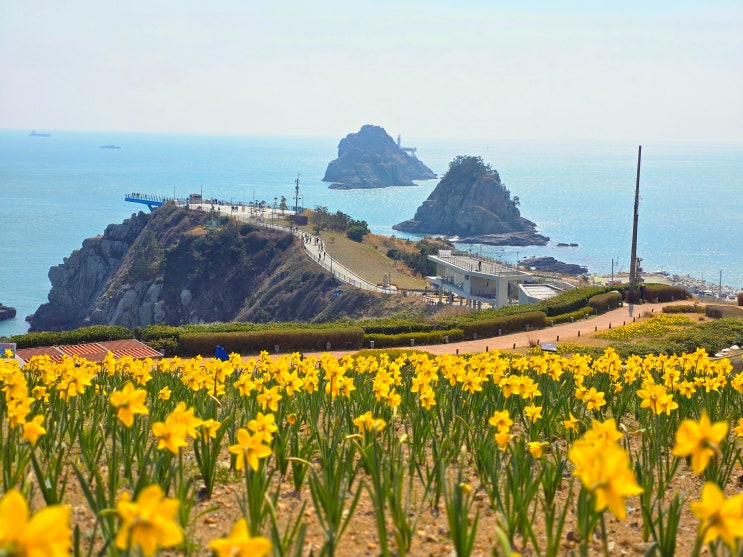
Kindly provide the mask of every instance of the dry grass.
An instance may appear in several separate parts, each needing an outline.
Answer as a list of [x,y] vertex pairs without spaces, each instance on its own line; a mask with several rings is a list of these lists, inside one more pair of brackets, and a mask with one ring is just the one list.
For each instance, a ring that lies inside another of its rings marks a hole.
[[[344,233],[327,231],[321,231],[319,237],[323,240],[325,249],[333,258],[365,280],[374,284],[382,284],[385,274],[389,273],[391,283],[400,289],[411,290],[423,290],[427,285],[425,279],[415,276],[404,263],[390,259],[385,255],[388,248],[387,244],[389,239],[383,236],[367,235],[362,243],[355,242],[347,238]],[[316,234],[310,225],[299,228],[310,234]],[[397,242],[405,242],[397,239]]]
[[390,273],[390,282],[401,289],[422,289],[426,287],[426,281],[412,276],[410,271],[403,263],[391,259],[386,256],[384,251],[379,249],[365,239],[362,243],[355,242],[349,239],[342,233],[322,231],[320,236],[325,244],[325,248],[334,258],[366,280],[373,283],[382,284],[386,273]]

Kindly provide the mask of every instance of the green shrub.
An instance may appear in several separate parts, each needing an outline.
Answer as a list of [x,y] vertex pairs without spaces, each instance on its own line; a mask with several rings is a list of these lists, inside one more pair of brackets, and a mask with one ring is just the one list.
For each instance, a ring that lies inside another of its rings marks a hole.
[[587,306],[576,311],[547,318],[545,322],[549,325],[555,325],[584,319],[588,316],[591,316],[595,314],[594,308]]
[[723,317],[722,312],[720,308],[716,306],[709,305],[705,307],[705,313],[706,317],[713,319],[719,319]]
[[697,303],[692,304],[687,304],[668,306],[664,306],[662,309],[663,313],[675,314],[678,313],[696,313],[705,314],[705,306],[700,305]]
[[608,292],[610,288],[598,286],[579,288],[569,291],[544,301],[538,304],[538,309],[544,311],[548,317],[551,317],[580,310],[586,306],[591,298],[597,295]]
[[592,296],[588,301],[588,306],[592,308],[599,313],[618,307],[622,301],[622,295],[617,291],[611,291]]
[[705,315],[710,318],[717,319],[729,317],[734,318],[738,318],[743,317],[743,310],[736,306],[726,304],[714,305],[708,305],[705,308]]
[[474,321],[462,323],[460,328],[463,330],[465,339],[474,339],[476,334],[478,338],[488,338],[512,332],[524,331],[526,328],[533,329],[543,328],[546,324],[546,313],[539,311],[533,311],[531,312],[505,316],[486,320]]
[[743,306],[743,292],[742,292],[737,295],[737,302],[738,306]]
[[363,226],[359,224],[349,227],[346,231],[346,236],[351,240],[357,242],[361,242],[366,234],[371,233],[367,226]]
[[708,353],[713,354],[723,348],[736,344],[743,345],[743,318],[724,318],[704,323],[700,323],[668,336],[663,343],[668,347],[667,353],[675,353],[680,354],[684,352],[691,353],[700,347],[705,349]]
[[377,319],[359,322],[356,324],[364,329],[365,334],[382,334],[391,335],[403,333],[422,332],[432,331],[436,326],[432,324],[412,321],[404,321],[392,318],[387,319]]
[[412,346],[435,344],[442,344],[447,342],[447,336],[449,342],[458,342],[464,339],[464,332],[460,329],[450,329],[446,330],[441,330],[425,332],[417,332],[393,334],[388,334],[376,333],[364,335],[364,346],[370,346],[370,341],[374,341],[374,348],[381,348],[407,346],[411,346],[411,339],[413,342]]
[[137,331],[137,338],[144,342],[149,342],[157,340],[172,339],[177,340],[181,331],[180,327],[164,325],[151,325]]
[[97,325],[69,331],[45,332],[37,332],[11,336],[10,342],[16,343],[18,348],[30,348],[42,346],[55,346],[90,343],[134,338],[133,332],[127,328],[122,326],[109,326]]
[[691,296],[688,291],[681,287],[677,286],[651,283],[644,285],[645,288],[644,299],[653,303],[662,302],[669,302],[679,300],[691,299]]
[[357,326],[332,329],[294,329],[253,331],[181,333],[178,345],[179,355],[190,356],[199,355],[210,356],[214,353],[216,345],[220,345],[229,353],[235,352],[241,354],[258,353],[262,351],[274,352],[276,345],[281,352],[304,351],[323,351],[328,349],[328,342],[331,350],[351,350],[361,348],[364,336],[363,330]]

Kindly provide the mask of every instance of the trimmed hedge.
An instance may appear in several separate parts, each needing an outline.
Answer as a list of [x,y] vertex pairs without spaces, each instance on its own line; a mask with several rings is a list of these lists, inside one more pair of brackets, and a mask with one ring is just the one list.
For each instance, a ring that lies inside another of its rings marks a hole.
[[130,339],[134,338],[134,333],[126,327],[120,326],[107,326],[97,325],[69,331],[45,332],[37,332],[20,335],[11,336],[10,341],[17,344],[17,348],[32,348],[42,346],[54,346],[78,344],[118,340]]
[[524,331],[527,326],[531,329],[545,328],[547,316],[543,311],[533,311],[531,312],[505,316],[492,319],[462,323],[460,327],[463,330],[465,339],[474,339],[476,334],[478,338],[488,338],[512,332]]
[[683,287],[661,284],[655,284],[654,283],[644,285],[645,289],[644,299],[653,302],[667,302],[690,299],[691,295]]
[[694,303],[695,304],[691,304],[668,306],[664,306],[661,312],[670,314],[691,313],[696,313],[705,314],[705,306]]
[[622,294],[617,291],[611,291],[605,293],[592,296],[588,301],[588,306],[600,313],[618,307],[622,301]]
[[309,350],[314,351],[323,351],[328,349],[329,342],[331,349],[360,349],[364,338],[364,331],[359,326],[333,329],[294,329],[253,331],[181,333],[178,345],[179,354],[186,356],[202,355],[207,357],[213,355],[217,345],[221,345],[228,353],[234,352],[239,354],[258,353],[262,351],[273,352],[278,344],[280,352],[288,352]]
[[547,325],[556,325],[569,322],[572,322],[585,319],[587,316],[591,316],[595,314],[595,309],[589,306],[580,309],[580,310],[547,318]]
[[716,319],[727,318],[739,318],[743,317],[743,309],[736,306],[726,304],[714,305],[708,305],[705,308],[705,315],[710,318]]
[[605,293],[616,288],[612,288],[597,286],[572,290],[544,301],[538,304],[539,308],[546,313],[547,317],[552,317],[563,314],[574,312],[584,308],[592,297]]
[[446,342],[448,337],[448,342],[458,342],[464,339],[464,334],[462,329],[436,330],[435,331],[392,334],[374,333],[364,335],[364,346],[369,347],[372,340],[374,343],[374,348],[381,348],[411,346],[411,339],[413,342],[413,346],[421,345],[442,344]]
[[366,335],[375,334],[393,335],[406,333],[425,332],[430,332],[437,328],[434,324],[428,323],[408,321],[403,321],[392,319],[374,319],[376,320],[362,321],[356,324],[364,329]]

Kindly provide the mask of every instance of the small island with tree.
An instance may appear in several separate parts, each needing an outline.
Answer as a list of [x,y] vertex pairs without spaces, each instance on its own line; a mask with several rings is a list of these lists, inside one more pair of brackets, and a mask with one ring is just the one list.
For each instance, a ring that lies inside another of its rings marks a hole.
[[456,237],[458,242],[519,246],[548,244],[549,238],[536,232],[536,224],[522,217],[520,213],[518,196],[511,197],[511,193],[501,182],[498,172],[477,156],[457,156],[449,165],[449,169],[434,190],[417,210],[414,218],[394,225],[392,229],[413,234],[446,236],[452,238]]

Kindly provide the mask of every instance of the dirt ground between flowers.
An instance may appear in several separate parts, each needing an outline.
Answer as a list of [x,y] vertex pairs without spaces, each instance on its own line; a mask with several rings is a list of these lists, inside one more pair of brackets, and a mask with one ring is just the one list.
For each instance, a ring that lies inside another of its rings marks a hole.
[[[647,318],[660,312],[668,303],[627,305],[601,315],[574,323],[567,323],[540,330],[472,341],[416,347],[431,354],[464,354],[496,349],[524,351],[537,342],[572,342],[589,343],[592,335],[596,332]],[[448,537],[449,528],[442,501],[437,507],[423,505],[417,518],[416,532],[410,554],[414,556],[453,556],[455,551]],[[627,500],[628,515],[625,521],[619,521],[607,513],[606,524],[611,555],[643,555],[651,545],[650,541],[643,540],[643,525],[638,497],[632,497]],[[368,494],[364,493],[350,525],[341,542],[338,555],[360,555],[372,557],[379,554],[379,543],[373,505]],[[211,534],[225,533],[233,520],[240,517],[235,491],[240,489],[240,484],[218,486],[213,501],[200,504],[204,510],[214,503],[220,508],[213,513],[205,515],[197,532],[203,543]],[[498,523],[497,513],[491,509],[484,488],[480,489],[474,468],[470,468],[470,477],[465,479],[472,485],[476,502],[472,512],[479,511],[478,539],[472,556],[497,555],[495,533]],[[308,490],[298,494],[291,492],[289,488],[279,500],[279,513],[292,515],[306,502],[304,513],[309,524],[303,556],[318,555],[323,542],[322,532],[317,525]],[[691,554],[699,522],[688,510],[688,500],[684,507],[678,534],[676,554],[681,556]],[[690,500],[699,498],[703,481],[682,464],[667,495],[688,493]],[[564,531],[560,555],[577,554],[577,535],[572,514]],[[604,549],[599,539],[594,539],[591,554],[601,555]],[[538,515],[535,521],[540,542],[545,540],[544,531],[539,529],[542,519]],[[339,357],[352,352],[332,351],[333,356]],[[563,496],[567,489],[568,479],[564,479]],[[522,555],[537,555],[531,550],[526,550]],[[521,552],[521,546],[513,549]]]
[[[503,350],[526,349],[536,342],[583,342],[595,332],[622,325],[649,314],[657,314],[665,304],[646,304],[624,307],[590,319],[531,332],[453,344],[419,347],[423,351],[434,354],[447,353],[472,353],[495,349]],[[231,477],[218,483],[211,499],[196,503],[191,514],[191,523],[187,531],[192,544],[191,555],[210,555],[207,546],[209,541],[228,534],[232,525],[241,515],[238,498],[244,489],[243,481]],[[455,556],[442,498],[438,505],[432,506],[428,500],[414,505],[411,520],[416,520],[415,533],[409,554],[415,556]],[[342,537],[336,554],[340,556],[378,556],[380,549],[373,503],[365,489],[347,530]],[[277,509],[280,522],[288,523],[301,511],[308,527],[302,556],[318,556],[323,543],[323,535],[316,518],[307,484],[301,492],[294,492],[290,478],[276,479],[283,483]],[[606,513],[607,537],[610,555],[644,555],[652,544],[643,538],[643,524],[638,496],[627,498],[627,519],[621,522]],[[683,508],[676,546],[676,555],[682,556],[691,554],[699,523],[689,510],[689,501],[700,499],[703,480],[693,474],[686,464],[682,463],[667,494],[667,501],[677,492],[684,497]],[[472,556],[501,555],[496,548],[495,534],[499,520],[497,514],[491,507],[485,489],[480,487],[473,465],[467,465],[464,481],[471,484],[475,501],[473,512],[479,512],[478,536]],[[85,532],[92,532],[94,520],[76,484],[71,477],[66,498],[73,506],[72,521]],[[575,518],[571,512],[563,532],[559,556],[578,554]],[[537,512],[534,523],[540,546],[544,547],[545,535],[542,516]],[[727,490],[729,495],[740,490],[741,470],[735,470]],[[601,542],[597,535],[592,544],[591,555],[600,555],[603,551]],[[524,549],[517,543],[513,550],[529,556],[538,554],[531,549]],[[566,497],[569,476],[563,479],[561,497]],[[394,543],[391,537],[392,523],[387,524],[394,556]],[[230,462],[225,459],[221,464],[226,471]],[[168,555],[181,554],[176,551],[163,551]],[[555,439],[554,443],[561,443],[565,451],[564,440]],[[334,352],[334,356],[342,356],[345,352]],[[575,479],[576,493],[580,483]],[[631,430],[632,424],[622,421]],[[359,479],[367,481],[362,473]]]
[[[228,534],[234,522],[242,516],[238,502],[245,484],[237,478],[229,481],[217,484],[211,499],[198,502],[192,511],[190,524],[186,531],[191,544],[190,555],[211,555],[207,548],[209,541]],[[446,557],[456,555],[448,535],[449,530],[443,499],[436,507],[424,502],[416,508],[412,520],[417,520],[414,538],[408,555],[417,556]],[[374,557],[379,555],[379,542],[373,504],[366,490],[362,490],[362,495],[348,527],[340,541],[336,555]],[[284,478],[277,508],[278,520],[283,524],[296,518],[304,503],[303,520],[309,525],[301,556],[318,556],[323,543],[323,534],[318,525],[307,486],[300,493],[294,492],[289,478]],[[610,555],[644,555],[652,543],[642,539],[642,519],[637,496],[627,499],[627,519],[621,522],[606,512],[606,525]],[[667,495],[671,498],[674,493],[687,494],[678,533],[676,555],[682,556],[691,554],[699,522],[689,511],[688,501],[699,499],[703,481],[682,464]],[[482,557],[502,554],[497,549],[495,533],[499,523],[497,513],[491,509],[485,490],[480,487],[474,468],[469,467],[470,473],[463,478],[472,486],[475,502],[471,514],[479,513],[477,540],[472,555]],[[72,504],[72,524],[79,525],[83,534],[91,534],[94,524],[94,518],[84,501],[81,491],[73,479],[69,484],[65,500]],[[562,537],[560,555],[577,555],[577,534],[574,515],[570,512]],[[534,522],[536,534],[543,548],[546,539],[541,517],[538,513]],[[603,555],[603,548],[597,531],[590,550],[591,555]],[[524,550],[518,542],[513,549],[524,556],[538,555],[531,549]],[[388,523],[389,544],[395,556],[392,523]],[[560,498],[566,495],[569,478],[564,478]],[[164,550],[163,555],[182,555],[182,551]],[[39,499],[35,508],[44,506]],[[360,480],[366,483],[367,479],[361,474]],[[580,484],[576,478],[575,489]],[[739,473],[733,478],[738,481]]]

